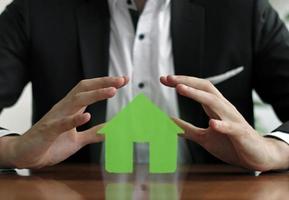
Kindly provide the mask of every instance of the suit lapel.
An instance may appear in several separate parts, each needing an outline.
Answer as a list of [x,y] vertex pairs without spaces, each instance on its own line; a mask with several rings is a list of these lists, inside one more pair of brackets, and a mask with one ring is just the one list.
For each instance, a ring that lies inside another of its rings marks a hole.
[[[79,39],[79,44],[84,77],[86,79],[90,78],[103,77],[108,75],[109,50],[110,22],[109,10],[108,7],[107,0],[88,0],[77,10],[77,16]],[[90,122],[90,126],[92,126],[105,122],[106,110],[106,101],[102,101],[88,107],[87,109],[92,115],[92,119]],[[100,143],[92,145],[89,145],[90,161],[93,162],[100,162],[102,146]]]
[[77,15],[79,35],[80,51],[82,60],[83,70],[85,78],[91,78],[107,76],[108,74],[109,47],[109,33],[110,29],[109,18],[109,12],[108,5],[106,0],[89,0],[79,8]]
[[[199,4],[197,4],[195,0],[172,0],[172,4],[171,11],[172,15],[171,28],[173,51],[174,57],[175,73],[178,75],[185,75],[189,76],[202,77],[202,72],[205,32],[205,7]],[[197,126],[203,127],[207,126],[206,117],[201,106],[197,103],[185,97],[178,96],[180,114],[182,119],[188,121]],[[202,163],[207,159],[207,155],[201,147],[193,142],[189,141],[189,147],[192,157],[194,163]]]
[[[189,0],[172,0],[172,5],[171,10],[172,15],[171,28],[172,40],[174,59],[175,73],[178,75],[183,75],[201,77],[201,68],[202,62],[204,41],[205,27],[205,10],[204,6],[199,5]],[[179,96],[179,103],[180,113],[183,119],[191,122],[197,125],[202,121],[198,115],[202,110],[198,104],[186,98]],[[188,112],[188,107],[190,109]]]
[[187,0],[172,0],[172,5],[171,9],[172,17],[171,28],[173,48],[175,66],[175,70],[176,74],[182,75],[199,76],[201,75],[201,70],[203,51],[203,46],[205,30],[205,8],[202,6],[197,4],[193,1]]

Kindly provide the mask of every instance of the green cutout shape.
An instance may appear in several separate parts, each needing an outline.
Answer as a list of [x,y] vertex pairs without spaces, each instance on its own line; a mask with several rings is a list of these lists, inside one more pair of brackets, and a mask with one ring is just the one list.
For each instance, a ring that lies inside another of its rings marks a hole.
[[183,130],[175,124],[167,114],[162,111],[147,97],[143,94],[139,94],[121,111],[98,132],[101,134],[105,134],[105,170],[111,173],[133,173],[133,143],[149,143],[149,169],[150,173],[172,173],[176,171],[177,159],[178,134],[183,133]]

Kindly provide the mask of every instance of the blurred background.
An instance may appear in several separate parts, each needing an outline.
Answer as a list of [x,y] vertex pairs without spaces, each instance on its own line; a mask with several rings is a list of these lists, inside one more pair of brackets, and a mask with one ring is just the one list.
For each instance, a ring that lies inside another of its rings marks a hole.
[[[7,128],[18,133],[23,133],[28,130],[31,125],[31,110],[32,106],[31,91],[31,85],[29,84],[25,89],[21,97],[17,103],[13,107],[5,109],[0,116],[0,126]],[[281,124],[277,118],[272,110],[271,106],[264,104],[256,94],[257,93],[253,92],[255,105],[255,109],[256,127],[259,131],[263,133],[270,132],[274,129]],[[288,28],[289,28],[289,0],[271,0],[272,5],[276,8],[281,18],[285,21]],[[5,6],[13,0],[0,0],[0,14],[4,10]]]

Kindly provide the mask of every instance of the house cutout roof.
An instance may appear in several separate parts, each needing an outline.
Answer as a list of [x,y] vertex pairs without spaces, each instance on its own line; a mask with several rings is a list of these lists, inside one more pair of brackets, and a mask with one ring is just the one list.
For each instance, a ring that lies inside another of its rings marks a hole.
[[143,94],[139,94],[121,111],[98,132],[104,134],[105,134],[105,167],[108,172],[115,173],[131,173],[133,170],[133,143],[135,142],[139,143],[148,142],[150,147],[149,159],[150,173],[170,173],[175,172],[177,160],[177,140],[178,142],[177,133],[183,133],[182,129],[175,124],[166,113],[162,112],[152,101]]
[[106,124],[98,133],[107,135],[112,133],[117,139],[117,134],[122,132],[122,137],[124,137],[123,133],[127,134],[125,137],[134,141],[135,142],[145,142],[150,141],[154,138],[162,138],[168,136],[168,134],[178,134],[183,133],[183,130],[175,124],[167,114],[162,111],[147,97],[143,94],[139,94],[121,111]]

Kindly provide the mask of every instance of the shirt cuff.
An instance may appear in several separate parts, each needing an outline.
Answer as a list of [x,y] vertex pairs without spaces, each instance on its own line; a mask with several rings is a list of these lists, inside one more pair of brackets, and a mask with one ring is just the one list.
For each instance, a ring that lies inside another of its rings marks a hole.
[[4,129],[0,129],[0,137],[9,136],[15,136],[19,135],[14,132],[12,132],[8,130]]
[[283,141],[289,145],[289,134],[284,132],[278,131],[270,133],[269,133],[263,136],[266,137],[272,137]]

